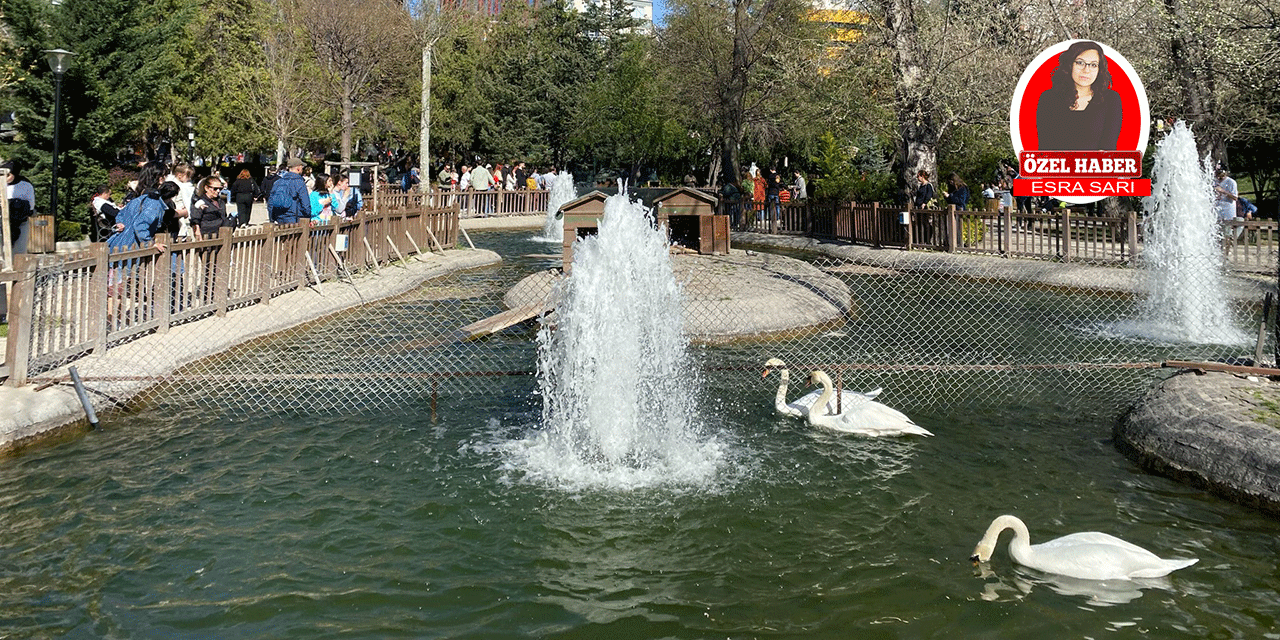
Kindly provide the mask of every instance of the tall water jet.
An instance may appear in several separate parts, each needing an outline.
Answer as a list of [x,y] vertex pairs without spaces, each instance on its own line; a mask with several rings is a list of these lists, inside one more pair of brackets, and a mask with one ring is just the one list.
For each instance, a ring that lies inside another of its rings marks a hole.
[[566,171],[559,174],[555,180],[548,195],[548,205],[541,239],[550,242],[561,242],[563,237],[563,220],[559,213],[560,208],[566,203],[574,200],[577,196],[572,174]]
[[561,285],[558,307],[539,332],[538,372],[543,404],[543,429],[524,442],[521,465],[528,474],[577,485],[629,488],[662,485],[703,485],[715,472],[722,454],[719,442],[705,435],[694,406],[701,385],[688,353],[688,341],[683,332],[682,290],[674,278],[665,231],[655,228],[647,210],[624,192],[608,198],[597,235],[577,240],[571,274]]
[[1200,161],[1192,132],[1184,122],[1178,121],[1165,139],[1157,144],[1152,173],[1152,195],[1144,199],[1144,258],[1148,296],[1141,309],[1147,337],[1168,341],[1208,344],[1234,344],[1248,342],[1248,336],[1237,328],[1226,291],[1222,237],[1214,207],[1213,172],[1208,158]]

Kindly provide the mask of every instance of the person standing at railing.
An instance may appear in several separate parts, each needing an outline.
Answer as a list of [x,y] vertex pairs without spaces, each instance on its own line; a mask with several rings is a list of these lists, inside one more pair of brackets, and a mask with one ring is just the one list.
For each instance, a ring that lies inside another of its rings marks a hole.
[[[749,173],[752,187],[753,203],[753,208],[757,222],[764,220],[764,215],[767,187],[765,178],[762,172],[757,169],[753,172]],[[755,163],[753,162],[751,167],[755,168]]]
[[9,202],[10,225],[12,254],[26,253],[29,236],[29,217],[35,213],[35,192],[32,183],[24,178],[21,173],[22,167],[18,162],[11,160],[2,165],[10,171],[7,178],[6,197]]
[[274,184],[268,202],[271,222],[278,224],[295,224],[302,220],[310,220],[310,197],[302,175],[305,164],[300,158],[292,158],[287,164],[287,169]]
[[966,210],[970,195],[969,187],[957,173],[952,173],[948,181],[950,190],[944,194],[948,204],[955,205],[958,210]]
[[437,186],[438,190],[443,192],[451,190],[454,180],[454,176],[451,164],[446,163],[438,174],[437,177]]
[[330,190],[331,203],[334,213],[345,219],[354,218],[363,207],[362,196],[359,190],[350,187],[348,174],[344,172],[336,174],[333,178],[333,186]]
[[1215,181],[1213,188],[1215,199],[1215,208],[1219,218],[1224,250],[1228,250],[1236,238],[1232,223],[1237,217],[1238,186],[1225,167],[1220,165],[1215,172]]
[[796,200],[803,200],[807,199],[807,185],[803,171],[797,168],[794,172],[794,182],[792,186]]
[[229,217],[219,196],[219,192],[224,184],[217,176],[211,176],[201,181],[196,187],[194,199],[190,218],[195,241],[217,237],[220,229],[224,226],[234,227],[234,217]]
[[493,179],[488,167],[478,161],[476,166],[472,169],[470,178],[472,191],[477,192],[475,197],[476,201],[473,207],[477,215],[488,216],[492,211],[491,202],[487,193],[492,187]]
[[765,180],[767,211],[769,216],[772,221],[777,222],[781,220],[781,211],[780,192],[782,187],[778,173],[776,169],[771,167],[768,171]]
[[742,213],[741,209],[742,201],[742,192],[740,187],[732,175],[726,174],[723,184],[720,191],[722,205],[722,212],[726,215],[730,216],[734,229],[742,229]]
[[326,174],[320,173],[314,175],[314,183],[310,195],[310,211],[312,224],[328,224],[333,213],[332,198],[329,191],[330,187],[329,178]]

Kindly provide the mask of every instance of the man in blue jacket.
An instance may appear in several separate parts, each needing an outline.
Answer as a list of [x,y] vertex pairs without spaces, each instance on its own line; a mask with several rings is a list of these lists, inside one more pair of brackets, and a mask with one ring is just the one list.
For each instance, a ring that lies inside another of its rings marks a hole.
[[270,221],[276,224],[294,224],[300,221],[309,221],[311,217],[310,195],[301,174],[305,164],[300,158],[292,158],[287,164],[287,170],[281,174],[272,187],[271,193],[268,199]]

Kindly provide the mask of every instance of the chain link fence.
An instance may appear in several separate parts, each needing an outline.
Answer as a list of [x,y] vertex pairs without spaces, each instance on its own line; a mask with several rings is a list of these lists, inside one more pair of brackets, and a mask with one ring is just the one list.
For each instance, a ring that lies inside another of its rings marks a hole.
[[[778,376],[761,377],[766,359],[778,357],[791,366],[794,397],[812,369],[825,369],[846,389],[885,388],[882,400],[904,411],[980,406],[994,396],[1031,399],[1045,394],[1076,397],[1082,410],[1118,412],[1163,374],[1164,360],[1239,361],[1253,358],[1259,343],[1264,361],[1274,361],[1275,337],[1259,329],[1268,277],[1224,277],[1216,287],[1227,291],[1225,315],[1233,329],[1196,342],[1150,331],[1146,273],[1141,268],[1091,266],[832,244],[816,253],[807,239],[744,234],[730,256],[679,253],[671,259],[686,300],[685,325],[702,377],[740,390],[744,401],[771,404]],[[254,304],[202,311],[162,332],[114,340],[99,358],[53,350],[31,363],[32,385],[65,382],[65,364],[75,362],[98,404],[117,407],[182,402],[227,412],[288,412],[330,414],[416,404],[433,412],[439,397],[502,396],[517,402],[536,402],[537,325],[555,318],[535,311],[495,322],[492,317],[554,297],[560,246],[535,239],[536,230],[473,233],[479,251],[462,250],[468,261],[453,264],[442,254],[412,257],[308,286]],[[42,267],[33,298],[39,322],[70,334],[80,330],[67,312],[90,302],[73,283],[92,281],[94,274]],[[306,279],[306,274],[278,274],[265,262],[256,272],[262,281]],[[175,284],[173,290],[200,303],[202,270],[196,282]]]

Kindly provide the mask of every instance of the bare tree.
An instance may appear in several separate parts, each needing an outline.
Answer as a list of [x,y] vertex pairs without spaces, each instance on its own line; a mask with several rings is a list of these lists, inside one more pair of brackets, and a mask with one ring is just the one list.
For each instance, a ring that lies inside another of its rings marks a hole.
[[795,65],[816,59],[822,51],[822,39],[811,37],[818,25],[803,19],[810,5],[796,0],[713,0],[709,2],[685,1],[673,4],[673,13],[668,19],[669,26],[660,34],[660,47],[680,97],[694,113],[706,114],[707,133],[716,139],[723,169],[733,175],[739,173],[741,144],[752,134],[767,142],[783,131],[782,123],[795,116],[801,107],[799,85],[819,78],[818,74],[790,74]]
[[341,157],[344,162],[350,162],[356,106],[379,95],[382,89],[393,82],[394,60],[405,53],[401,43],[407,38],[408,14],[402,6],[388,0],[356,0],[340,3],[329,0],[292,0],[291,18],[309,38],[317,60],[331,81],[330,97],[341,114]]
[[276,163],[282,162],[287,149],[296,141],[299,134],[320,113],[319,88],[312,75],[310,47],[300,40],[300,35],[282,21],[266,31],[260,42],[260,58],[245,65],[234,66],[229,69],[230,94],[239,100],[243,114],[253,127],[276,141]]

